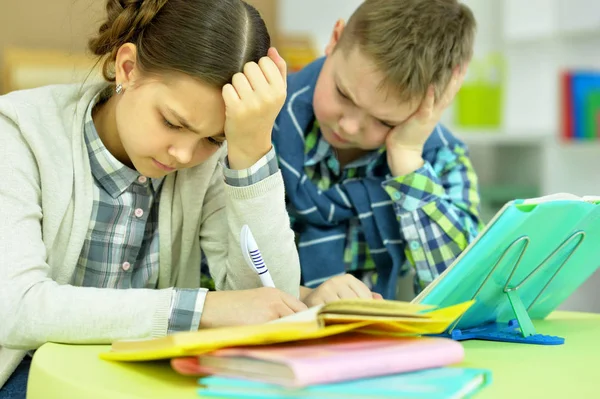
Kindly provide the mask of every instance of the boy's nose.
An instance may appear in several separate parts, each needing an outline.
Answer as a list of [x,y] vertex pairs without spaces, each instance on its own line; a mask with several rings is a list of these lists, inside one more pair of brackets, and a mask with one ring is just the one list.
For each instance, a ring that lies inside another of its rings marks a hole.
[[354,116],[344,116],[340,119],[339,124],[340,128],[348,135],[352,135],[352,136],[356,135],[360,132],[361,128],[361,124],[360,119]]

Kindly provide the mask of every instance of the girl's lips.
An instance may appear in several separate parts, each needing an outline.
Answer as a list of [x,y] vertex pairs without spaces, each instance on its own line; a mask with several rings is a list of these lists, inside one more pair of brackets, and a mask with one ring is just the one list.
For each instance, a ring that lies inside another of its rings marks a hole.
[[166,165],[165,165],[154,159],[153,160],[153,161],[157,167],[158,167],[163,170],[170,172],[175,170],[177,168],[172,168]]

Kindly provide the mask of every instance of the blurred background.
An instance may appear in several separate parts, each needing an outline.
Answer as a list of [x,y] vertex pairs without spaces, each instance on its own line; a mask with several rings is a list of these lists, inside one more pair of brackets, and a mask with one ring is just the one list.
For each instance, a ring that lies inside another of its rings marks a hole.
[[[592,0],[463,0],[473,11],[478,22],[475,55],[464,84],[453,105],[444,115],[443,122],[468,144],[473,162],[480,179],[483,217],[486,222],[509,200],[565,192],[580,195],[600,195],[600,2]],[[100,78],[86,50],[87,37],[93,34],[104,17],[105,0],[0,0],[0,93],[52,83],[60,83]],[[258,8],[269,27],[275,43],[293,71],[322,55],[336,20],[348,18],[362,0],[248,0]],[[562,306],[568,309],[600,312],[600,271]]]

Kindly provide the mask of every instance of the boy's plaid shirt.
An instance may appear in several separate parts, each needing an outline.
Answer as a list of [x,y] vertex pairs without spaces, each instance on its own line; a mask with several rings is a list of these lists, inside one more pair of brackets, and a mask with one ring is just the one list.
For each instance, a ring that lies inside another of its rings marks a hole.
[[[434,163],[425,162],[423,167],[411,174],[399,177],[388,176],[384,188],[394,205],[399,227],[404,238],[404,251],[407,261],[416,271],[415,292],[419,291],[446,269],[478,233],[481,227],[479,212],[480,203],[476,175],[467,153],[467,149],[462,144],[440,150]],[[305,136],[305,171],[309,179],[321,190],[326,190],[333,184],[350,179],[366,177],[372,171],[387,161],[385,148],[374,151],[340,169],[340,165],[331,146],[323,138],[320,132],[318,122],[314,121],[312,130]],[[371,287],[376,279],[375,269],[358,217],[349,222],[344,257],[347,271],[357,276]]]

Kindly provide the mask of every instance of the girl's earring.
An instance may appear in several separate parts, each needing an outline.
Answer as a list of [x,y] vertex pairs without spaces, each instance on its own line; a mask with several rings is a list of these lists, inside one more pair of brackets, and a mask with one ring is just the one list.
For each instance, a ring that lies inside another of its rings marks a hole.
[[117,94],[121,94],[123,92],[123,88],[122,84],[119,84],[117,85],[115,90]]

